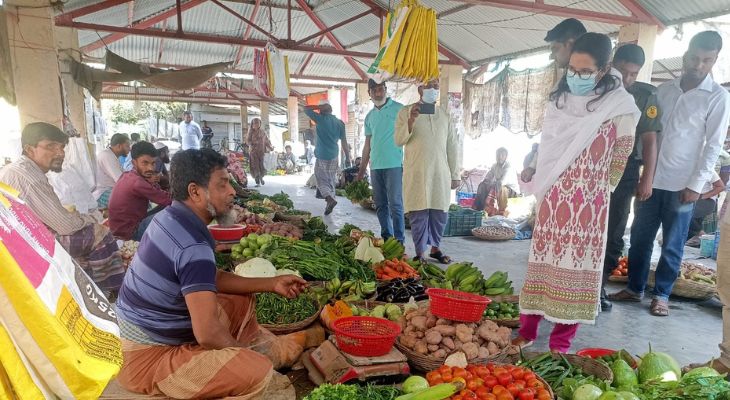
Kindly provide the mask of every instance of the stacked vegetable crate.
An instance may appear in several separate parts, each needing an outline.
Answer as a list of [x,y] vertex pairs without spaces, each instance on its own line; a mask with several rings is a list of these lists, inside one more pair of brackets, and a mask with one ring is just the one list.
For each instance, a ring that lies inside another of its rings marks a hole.
[[467,208],[463,208],[456,206],[452,206],[448,213],[448,218],[444,233],[444,236],[472,236],[472,229],[481,226],[484,214],[483,211],[478,211]]

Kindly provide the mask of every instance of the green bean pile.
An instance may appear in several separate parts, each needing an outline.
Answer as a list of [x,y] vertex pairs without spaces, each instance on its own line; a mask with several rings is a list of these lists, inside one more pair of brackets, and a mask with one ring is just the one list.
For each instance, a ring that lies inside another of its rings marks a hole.
[[315,300],[311,296],[305,295],[301,295],[294,299],[288,299],[277,294],[273,293],[259,293],[256,297],[256,310],[257,320],[260,324],[275,325],[290,324],[302,321],[312,316],[319,310]]

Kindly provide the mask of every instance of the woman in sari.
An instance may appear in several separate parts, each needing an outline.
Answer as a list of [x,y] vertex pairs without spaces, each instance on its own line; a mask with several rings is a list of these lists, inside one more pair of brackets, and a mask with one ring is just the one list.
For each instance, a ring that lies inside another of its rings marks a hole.
[[273,150],[273,147],[265,131],[261,126],[261,121],[258,117],[252,120],[247,139],[247,145],[249,146],[250,168],[251,174],[255,180],[257,188],[258,187],[265,184],[263,177],[266,175],[266,170],[264,166],[264,158],[266,153]]
[[640,115],[633,98],[622,86],[620,77],[613,74],[610,67],[611,42],[607,35],[588,32],[576,40],[567,70],[550,98],[545,117],[536,168],[522,171],[523,191],[538,198],[537,213],[525,282],[520,298],[521,324],[518,337],[512,341],[515,346],[528,346],[537,338],[539,322],[544,318],[555,324],[549,343],[550,351],[563,353],[568,351],[579,324],[594,324],[598,312],[602,273],[606,242],[607,218],[610,194],[622,176],[625,164],[633,146],[635,128]]

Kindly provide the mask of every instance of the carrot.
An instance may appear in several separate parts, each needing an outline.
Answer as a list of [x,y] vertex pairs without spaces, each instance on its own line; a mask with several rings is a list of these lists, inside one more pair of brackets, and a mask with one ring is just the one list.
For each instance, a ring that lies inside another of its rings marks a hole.
[[398,275],[398,271],[397,271],[392,268],[388,266],[387,265],[384,269],[383,267],[383,271],[385,274],[397,276]]

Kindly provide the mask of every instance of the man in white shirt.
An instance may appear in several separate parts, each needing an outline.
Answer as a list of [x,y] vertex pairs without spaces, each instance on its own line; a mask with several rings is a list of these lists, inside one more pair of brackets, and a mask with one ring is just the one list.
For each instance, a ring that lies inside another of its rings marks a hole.
[[113,188],[123,172],[119,157],[126,157],[130,151],[130,140],[125,134],[114,134],[111,138],[109,147],[98,154],[97,159],[96,186],[93,195],[100,209],[107,209],[109,200]]
[[663,243],[661,256],[657,266],[655,284],[650,311],[654,316],[669,316],[668,299],[679,272],[689,227],[695,205],[706,182],[710,180],[725,137],[730,116],[730,94],[712,79],[710,74],[722,47],[722,38],[716,31],[705,31],[694,36],[683,58],[683,72],[681,77],[663,84],[657,90],[658,107],[663,110],[662,121],[663,131],[661,137],[652,196],[645,201],[638,201],[631,233],[631,245],[629,253],[629,281],[626,289],[609,296],[610,301],[641,301],[646,287],[654,239],[661,224],[663,231]]
[[183,121],[179,124],[181,138],[182,150],[195,149],[200,149],[201,145],[201,140],[203,137],[202,131],[200,127],[193,119],[192,113],[187,109],[183,114]]

